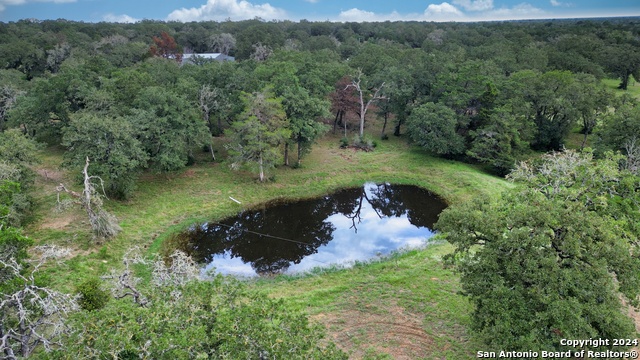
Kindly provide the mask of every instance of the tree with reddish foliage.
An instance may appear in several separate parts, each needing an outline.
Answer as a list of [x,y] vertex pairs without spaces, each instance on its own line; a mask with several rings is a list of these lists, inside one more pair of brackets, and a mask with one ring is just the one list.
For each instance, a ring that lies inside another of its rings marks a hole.
[[352,82],[350,77],[344,76],[336,83],[334,92],[330,93],[331,111],[336,113],[336,114],[333,126],[333,132],[335,133],[337,125],[341,123],[345,125],[345,137],[346,135],[346,119],[344,119],[344,115],[348,113],[358,114],[359,109],[359,100],[354,88],[350,86]]
[[175,59],[179,64],[182,60],[183,55],[182,51],[178,46],[174,38],[167,33],[163,31],[160,37],[153,37],[154,44],[150,48],[150,53],[152,56],[161,57],[169,59]]

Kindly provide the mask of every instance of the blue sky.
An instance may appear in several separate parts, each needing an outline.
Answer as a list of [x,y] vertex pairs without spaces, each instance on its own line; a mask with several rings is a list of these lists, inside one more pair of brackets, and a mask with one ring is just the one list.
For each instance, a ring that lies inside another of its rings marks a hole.
[[65,19],[90,22],[107,21],[132,22],[143,19],[189,21],[214,20],[220,21],[230,18],[234,20],[250,19],[257,16],[268,19],[352,21],[421,20],[430,21],[463,21],[588,17],[623,16],[640,16],[640,0],[615,0],[603,1],[581,0],[454,0],[440,1],[418,0],[338,0],[133,0],[0,0],[0,21],[5,22],[28,18],[45,19]]

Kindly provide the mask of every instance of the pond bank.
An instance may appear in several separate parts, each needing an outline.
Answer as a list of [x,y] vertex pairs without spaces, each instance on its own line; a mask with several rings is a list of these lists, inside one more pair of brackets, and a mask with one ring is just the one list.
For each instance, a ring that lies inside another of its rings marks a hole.
[[[196,165],[172,174],[142,174],[134,198],[127,202],[107,201],[106,207],[119,218],[123,231],[114,240],[98,245],[93,242],[81,211],[58,213],[50,211],[55,205],[55,185],[60,182],[73,183],[73,175],[58,169],[63,157],[61,150],[43,152],[40,169],[54,171],[59,176],[55,180],[38,178],[34,194],[37,204],[35,222],[27,228],[28,234],[38,243],[53,243],[73,247],[76,255],[63,266],[49,269],[51,283],[60,290],[71,292],[76,284],[87,278],[101,275],[121,265],[122,255],[133,246],[138,246],[150,254],[157,253],[166,237],[196,222],[224,218],[273,199],[303,199],[321,196],[341,188],[359,186],[368,182],[416,185],[437,194],[452,204],[472,198],[481,193],[495,195],[511,185],[502,179],[486,174],[475,166],[432,157],[406,144],[403,138],[392,137],[387,141],[381,141],[373,153],[338,148],[339,139],[329,136],[319,142],[303,161],[303,167],[298,169],[282,167],[275,170],[275,181],[264,184],[257,183],[252,174],[232,172],[226,163],[209,163],[207,154],[202,154]],[[358,358],[407,358],[466,358],[473,346],[465,331],[470,307],[466,299],[456,294],[459,289],[458,277],[441,262],[442,256],[451,251],[451,246],[444,244],[396,255],[383,261],[357,266],[349,270],[327,271],[297,279],[278,278],[250,283],[251,287],[282,298],[290,306],[308,312],[313,320],[327,325],[331,339]]]
[[[374,152],[364,152],[338,148],[339,139],[329,136],[321,140],[303,161],[303,167],[296,169],[281,167],[275,170],[275,181],[263,184],[258,183],[252,174],[232,171],[226,163],[209,163],[207,153],[201,154],[196,165],[179,172],[168,174],[145,173],[138,182],[138,189],[132,199],[126,202],[106,201],[106,207],[118,217],[123,230],[116,238],[97,246],[91,239],[88,226],[81,211],[56,213],[51,211],[55,206],[55,185],[60,182],[73,184],[73,175],[59,169],[63,152],[49,149],[42,154],[43,162],[39,168],[59,171],[60,178],[54,182],[50,179],[38,178],[34,193],[37,203],[35,222],[27,228],[28,235],[38,243],[53,243],[73,247],[77,256],[70,260],[67,268],[56,269],[54,283],[62,290],[72,290],[75,283],[89,277],[102,275],[110,269],[119,266],[122,255],[132,246],[139,246],[151,254],[157,253],[167,235],[181,230],[194,223],[231,216],[243,210],[274,199],[302,199],[320,196],[344,187],[360,186],[367,181],[417,185],[439,195],[450,203],[463,201],[481,193],[496,194],[511,184],[504,180],[484,173],[475,166],[428,156],[423,152],[406,144],[404,139],[393,137],[386,141],[380,141]],[[237,199],[241,204],[232,201],[229,197]]]
[[452,251],[452,246],[444,241],[423,248],[395,254],[383,260],[360,264],[350,269],[336,270],[322,270],[299,277],[280,276],[270,279],[259,279],[251,283],[252,287],[262,290],[272,297],[282,299],[289,307],[309,313],[311,319],[325,325],[331,340],[348,353],[352,359],[412,359],[416,358],[437,359],[461,359],[474,357],[475,351],[483,346],[469,335],[468,328],[472,307],[466,298],[459,294],[460,286],[457,275],[441,261],[443,256]]

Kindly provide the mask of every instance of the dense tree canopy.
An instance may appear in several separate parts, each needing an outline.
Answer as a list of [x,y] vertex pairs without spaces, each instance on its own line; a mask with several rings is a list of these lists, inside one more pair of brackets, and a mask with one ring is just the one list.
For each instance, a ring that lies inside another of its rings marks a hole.
[[78,113],[71,121],[65,132],[62,143],[70,149],[67,153],[67,163],[78,172],[85,165],[86,157],[91,160],[90,170],[92,175],[101,177],[105,182],[105,190],[112,196],[119,198],[128,198],[132,193],[137,173],[147,165],[148,156],[139,140],[135,136],[133,125],[124,118],[99,117],[91,113]]
[[[311,325],[305,316],[287,308],[281,300],[273,300],[249,290],[239,282],[219,276],[206,280],[199,279],[199,269],[193,261],[181,253],[172,254],[170,266],[161,259],[155,261],[143,258],[134,252],[129,252],[124,259],[125,269],[114,271],[111,276],[114,298],[102,307],[92,311],[83,311],[74,315],[70,322],[73,331],[68,332],[64,339],[65,347],[49,355],[54,358],[67,359],[69,355],[87,357],[107,354],[119,358],[143,357],[181,359],[207,358],[216,359],[242,358],[345,359],[346,355],[330,343],[323,343],[323,331],[316,325]],[[152,270],[151,282],[141,283],[134,269],[135,265]]]
[[492,348],[520,350],[569,350],[560,344],[560,338],[632,338],[635,331],[632,321],[621,311],[620,293],[633,304],[637,304],[640,287],[640,260],[637,249],[640,234],[637,224],[640,219],[638,208],[640,177],[619,168],[619,157],[609,154],[605,160],[595,162],[589,153],[583,154],[568,151],[547,155],[538,164],[523,163],[509,176],[522,185],[499,198],[478,200],[444,211],[438,223],[438,228],[446,232],[448,240],[456,246],[455,258],[459,268],[464,291],[476,306],[473,316],[473,327]]
[[[620,297],[633,302],[638,294],[638,169],[640,165],[640,107],[632,95],[640,79],[639,20],[634,18],[463,23],[265,21],[259,18],[243,21],[181,23],[145,20],[130,24],[27,20],[0,24],[0,256],[0,260],[24,261],[29,241],[19,228],[27,218],[37,140],[64,151],[65,164],[77,174],[86,165],[85,177],[101,176],[108,194],[119,200],[133,197],[142,171],[173,172],[197,162],[221,161],[234,168],[249,168],[264,182],[278,164],[288,164],[290,150],[296,147],[297,164],[332,123],[336,138],[356,136],[356,145],[369,142],[374,130],[386,140],[388,126],[394,126],[393,135],[406,138],[433,155],[479,164],[501,176],[511,172],[517,187],[499,198],[478,200],[447,210],[439,224],[455,247],[464,289],[476,306],[472,325],[493,347],[504,349],[558,349],[558,338],[626,337],[633,335],[629,320],[621,314]],[[88,356],[108,348],[114,357],[140,356],[163,357],[158,349],[167,349],[175,357],[215,356],[282,357],[288,345],[305,349],[300,357],[342,357],[340,353],[318,347],[303,318],[285,316],[267,321],[258,315],[281,310],[282,304],[261,299],[257,307],[245,307],[248,297],[219,295],[220,283],[189,285],[181,289],[188,298],[172,298],[173,293],[149,288],[147,308],[117,300],[92,313],[81,313],[74,321],[88,326],[71,337],[73,349]],[[219,52],[236,57],[234,61],[181,64],[182,52]],[[212,301],[239,300],[236,309],[247,319],[233,320],[230,308],[211,309]],[[595,152],[542,155],[545,151],[595,146]],[[621,97],[606,88],[613,82],[630,93]],[[25,272],[8,275],[0,270],[0,279],[19,279]],[[199,342],[192,348],[177,346],[192,340]],[[299,332],[280,325],[290,321]],[[123,330],[114,334],[114,322]],[[523,158],[534,161],[517,165]]]
[[34,173],[30,166],[37,162],[36,153],[39,147],[39,144],[27,138],[17,129],[11,129],[4,132],[0,133],[0,228],[10,226],[19,227],[29,211],[31,204],[26,191],[33,185],[34,177]]

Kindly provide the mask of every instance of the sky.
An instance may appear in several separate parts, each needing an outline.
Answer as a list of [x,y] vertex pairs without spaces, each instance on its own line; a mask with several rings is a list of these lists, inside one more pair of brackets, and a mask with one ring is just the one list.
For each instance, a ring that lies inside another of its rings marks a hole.
[[396,21],[407,20],[430,21],[472,21],[571,18],[626,16],[640,16],[640,1],[636,0],[484,0],[401,0],[397,1],[379,0],[159,0],[0,0],[0,21],[5,22],[27,19],[62,19],[90,22],[134,22],[145,19],[185,22],[211,20],[215,21],[252,19],[258,17],[267,20],[289,20],[298,21],[302,19],[313,21]]

